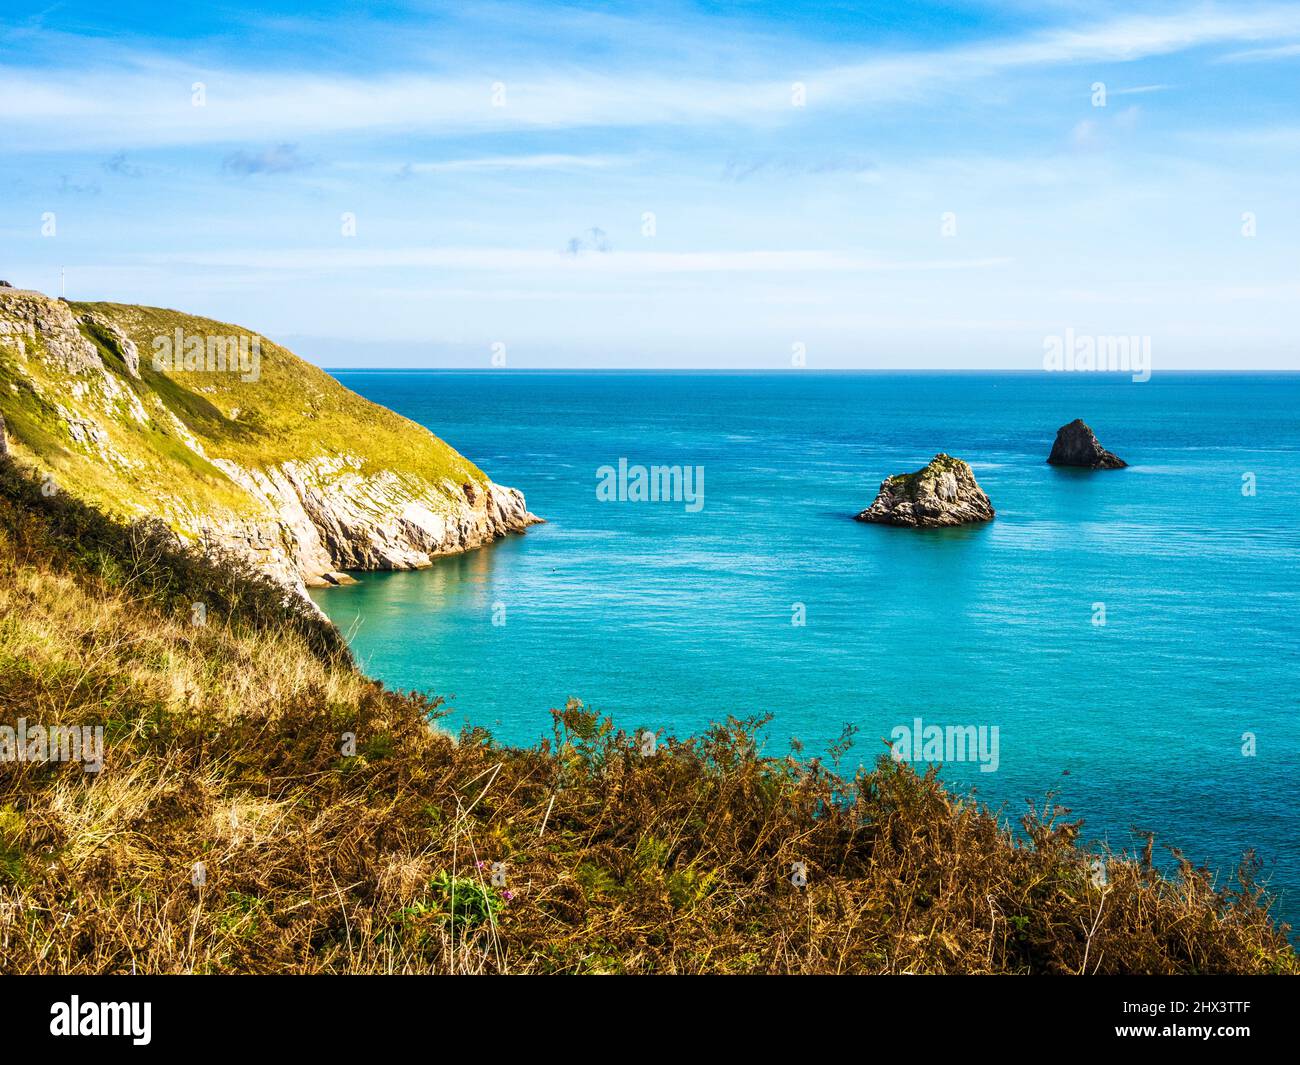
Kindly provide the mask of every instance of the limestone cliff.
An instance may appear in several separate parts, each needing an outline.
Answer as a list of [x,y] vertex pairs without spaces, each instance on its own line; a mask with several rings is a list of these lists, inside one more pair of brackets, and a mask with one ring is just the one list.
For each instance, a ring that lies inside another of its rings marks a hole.
[[497,485],[469,461],[424,428],[365,400],[290,352],[242,328],[157,308],[69,303],[33,292],[0,287],[0,405],[12,454],[41,468],[54,490],[67,490],[123,517],[160,517],[184,540],[249,556],[291,588],[342,582],[345,569],[402,569],[426,566],[435,556],[470,549],[537,522],[519,491]]

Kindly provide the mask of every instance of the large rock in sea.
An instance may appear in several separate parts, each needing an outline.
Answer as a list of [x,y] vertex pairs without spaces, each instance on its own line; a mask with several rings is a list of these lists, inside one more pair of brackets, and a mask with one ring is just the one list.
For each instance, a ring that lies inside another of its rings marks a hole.
[[882,482],[878,495],[870,507],[856,515],[856,520],[920,528],[935,528],[991,521],[996,514],[987,496],[977,483],[970,467],[966,462],[940,452],[922,469],[913,473],[895,475]]
[[1090,427],[1079,418],[1059,429],[1048,460],[1048,464],[1096,469],[1113,469],[1126,467],[1127,463],[1111,452],[1103,448]]

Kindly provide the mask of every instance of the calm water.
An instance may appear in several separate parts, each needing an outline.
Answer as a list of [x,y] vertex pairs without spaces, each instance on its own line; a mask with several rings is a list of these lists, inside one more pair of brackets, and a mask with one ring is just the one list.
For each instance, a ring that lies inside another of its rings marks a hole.
[[[487,725],[503,742],[532,743],[549,731],[549,709],[576,695],[627,726],[688,735],[725,716],[773,712],[767,748],[783,752],[792,736],[820,754],[848,722],[861,728],[849,762],[874,760],[894,726],[912,723],[998,725],[1000,767],[986,774],[970,763],[945,766],[945,778],[1020,817],[1025,802],[1055,788],[1092,836],[1131,849],[1141,828],[1222,870],[1255,845],[1290,922],[1300,925],[1300,848],[1295,811],[1300,770],[1300,375],[1158,375],[1145,384],[1087,375],[820,375],[452,372],[336,374],[348,387],[431,428],[503,483],[519,487],[548,525],[418,573],[362,574],[362,585],[315,595],[349,637],[367,671],[394,685],[448,696],[455,722]],[[871,502],[883,476],[919,468],[939,449],[968,460],[999,513],[992,525],[926,533],[857,523],[850,516]],[[703,466],[705,507],[695,514],[681,503],[598,502],[597,468],[628,462]],[[1057,426],[1081,416],[1131,468],[1095,473],[1057,470],[1044,464]],[[1256,735],[1257,756],[1242,756],[1244,732]],[[1242,495],[1244,473],[1255,474],[1257,495]],[[795,604],[804,604],[806,626],[791,625]],[[1093,625],[1096,603],[1105,603],[1105,627]]]

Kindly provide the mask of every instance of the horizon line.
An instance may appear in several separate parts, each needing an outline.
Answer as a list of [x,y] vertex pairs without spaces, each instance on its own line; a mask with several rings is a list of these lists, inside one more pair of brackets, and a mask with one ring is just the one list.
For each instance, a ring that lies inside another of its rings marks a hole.
[[[1130,371],[1054,371],[1008,368],[834,368],[812,369],[807,368],[665,367],[589,367],[575,366],[537,367],[491,367],[455,366],[399,367],[337,366],[316,364],[318,368],[327,372],[412,374],[425,373],[539,374],[550,373],[616,374],[621,373],[662,374],[715,374],[793,376],[822,375],[964,375],[1044,376],[1119,380],[1132,378]],[[1300,369],[1242,368],[1233,369],[1219,368],[1192,369],[1180,368],[1152,372],[1151,379],[1158,376],[1265,375],[1283,376],[1300,375]]]

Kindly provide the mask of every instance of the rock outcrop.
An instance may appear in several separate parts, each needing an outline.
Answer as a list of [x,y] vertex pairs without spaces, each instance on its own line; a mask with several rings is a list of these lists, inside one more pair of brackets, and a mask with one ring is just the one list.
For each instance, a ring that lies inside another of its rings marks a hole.
[[90,312],[81,316],[80,320],[98,332],[105,343],[109,344],[122,358],[130,375],[135,378],[140,379],[138,347],[116,326]]
[[1103,448],[1090,427],[1079,418],[1059,429],[1050,454],[1047,460],[1048,464],[1096,469],[1113,469],[1126,467],[1127,463],[1111,452]]
[[870,507],[856,515],[855,520],[920,528],[934,528],[991,521],[996,514],[987,496],[979,486],[969,464],[940,452],[922,469],[914,473],[895,475],[882,482],[878,495]]
[[259,381],[248,381],[236,372],[166,372],[156,366],[142,379],[139,353],[160,336],[235,336],[240,328],[159,309],[106,304],[70,304],[33,292],[0,287],[0,401],[0,411],[13,411],[8,435],[0,438],[17,458],[57,472],[59,487],[124,518],[162,519],[184,541],[249,558],[282,583],[305,596],[305,587],[349,584],[343,570],[420,568],[437,556],[468,550],[539,522],[517,490],[501,486],[427,430],[350,392],[330,376],[268,341],[262,341]]
[[34,341],[40,336],[44,357],[66,373],[79,374],[103,370],[103,364],[95,345],[80,331],[77,320],[69,311],[66,304],[32,291],[8,288],[3,292],[3,304],[0,308],[0,338],[12,338],[21,346],[24,340]]
[[401,570],[427,567],[436,556],[474,549],[511,532],[520,532],[542,520],[529,512],[521,492],[488,481],[481,491],[470,485],[455,486],[460,505],[448,508],[443,487],[383,470],[365,474],[358,456],[291,461],[261,469],[247,469],[227,460],[212,459],[213,463],[275,515],[275,529],[262,522],[205,522],[202,539],[211,544],[235,545],[239,553],[258,558],[262,565],[282,579],[298,577],[308,586],[319,587],[349,583],[338,578],[341,570]]

